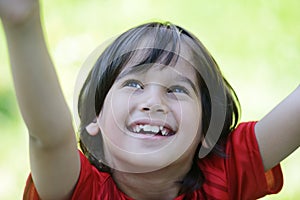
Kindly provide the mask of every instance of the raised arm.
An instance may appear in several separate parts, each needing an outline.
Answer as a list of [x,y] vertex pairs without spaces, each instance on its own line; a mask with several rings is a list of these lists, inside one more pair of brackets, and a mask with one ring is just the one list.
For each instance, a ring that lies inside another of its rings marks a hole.
[[32,175],[34,182],[39,194],[42,199],[64,199],[70,195],[75,185],[80,172],[80,164],[77,149],[77,145],[72,123],[71,115],[64,98],[51,60],[46,46],[40,20],[39,3],[37,0],[0,0],[0,14],[5,32],[6,36],[15,88],[20,109],[24,120],[28,128],[29,133],[30,161]]
[[300,84],[294,92],[293,92],[276,107],[267,115],[260,121],[256,124],[255,129],[256,135],[265,170],[267,170],[271,168],[277,164],[285,158],[300,146]]

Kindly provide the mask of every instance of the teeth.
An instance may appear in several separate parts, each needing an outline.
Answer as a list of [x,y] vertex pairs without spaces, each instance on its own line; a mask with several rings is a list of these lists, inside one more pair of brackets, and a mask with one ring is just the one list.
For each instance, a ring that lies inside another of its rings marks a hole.
[[149,132],[158,133],[159,131],[159,127],[158,126],[144,125],[143,128],[143,130]]
[[143,130],[146,132],[151,132],[157,134],[160,130],[162,135],[166,135],[168,134],[168,130],[162,126],[158,126],[144,125],[135,125],[137,126],[133,126],[133,132],[139,133],[142,129]]
[[163,136],[168,134],[167,130],[166,129],[162,129],[164,130],[161,130],[161,132]]
[[134,131],[136,132],[140,132],[141,128],[140,126],[136,126]]

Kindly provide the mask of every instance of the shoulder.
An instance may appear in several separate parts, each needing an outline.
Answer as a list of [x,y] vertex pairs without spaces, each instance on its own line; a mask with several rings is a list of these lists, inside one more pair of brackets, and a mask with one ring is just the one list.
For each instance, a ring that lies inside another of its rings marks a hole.
[[83,180],[87,181],[89,184],[89,182],[91,183],[95,181],[101,184],[103,184],[111,179],[111,175],[108,173],[99,171],[96,167],[91,164],[87,158],[82,152],[78,150],[80,157],[81,168],[80,172],[80,176],[78,182],[79,185],[80,183],[80,181]]
[[[204,174],[206,182],[203,187],[208,193],[215,191],[225,199],[256,199],[267,194],[279,192],[282,186],[282,173],[279,165],[267,172],[265,172],[259,150],[255,134],[255,129],[254,129],[256,122],[244,122],[246,123],[241,123],[229,134],[225,144],[225,155],[223,156],[217,155],[213,153],[199,161],[199,166]],[[270,176],[273,178],[272,181],[268,181]]]
[[114,198],[119,199],[127,199],[127,198],[117,187],[112,177],[109,173],[99,171],[97,168],[90,164],[90,163],[87,158],[83,155],[83,153],[79,151],[81,164],[81,170],[79,178],[73,194],[72,199],[110,199]]
[[[72,196],[72,200],[98,199],[108,200],[109,199],[132,200],[128,197],[118,189],[113,179],[110,174],[98,170],[92,165],[91,165],[87,158],[83,155],[81,151],[79,151],[80,156],[81,168],[80,175],[76,185]],[[26,200],[38,200],[40,199],[34,184],[32,180],[31,175],[29,175],[24,192],[23,199]]]
[[[108,200],[110,199],[129,200],[132,200],[118,189],[112,177],[109,173],[99,171],[97,168],[92,165],[82,152],[78,150],[80,157],[80,161],[81,165],[80,174],[73,192],[71,200],[99,199]],[[27,197],[32,197],[32,192],[36,191],[33,184],[29,183],[30,187],[30,191],[26,193],[28,193]],[[37,193],[35,195],[36,198],[24,198],[29,200],[33,199],[37,200],[39,199]],[[25,191],[28,190],[26,185]]]
[[[231,154],[235,152],[235,150],[242,151],[240,150],[245,151],[254,150],[254,151],[258,150],[258,146],[255,134],[255,127],[256,121],[253,121],[249,122],[243,122],[238,125],[228,136],[225,144],[226,148],[226,154]],[[239,156],[242,153],[238,153]]]
[[212,152],[207,156],[199,161],[199,165],[202,171],[213,171],[214,173],[220,171],[225,171],[222,169],[226,168],[227,163],[233,161],[233,159],[237,159],[244,154],[250,151],[258,151],[258,147],[256,141],[254,131],[254,127],[257,122],[243,122],[238,125],[228,136],[225,141],[219,144],[223,150],[224,155],[220,155],[216,152]]

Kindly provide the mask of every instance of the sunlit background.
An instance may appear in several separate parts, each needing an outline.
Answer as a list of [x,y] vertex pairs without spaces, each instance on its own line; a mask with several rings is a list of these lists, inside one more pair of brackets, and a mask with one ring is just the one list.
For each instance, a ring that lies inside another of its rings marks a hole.
[[[58,73],[63,89],[71,110],[73,109],[73,92],[76,76],[82,64],[90,52],[105,40],[141,23],[157,20],[171,21],[193,32],[205,44],[219,64],[224,74],[235,89],[240,99],[242,107],[242,121],[253,120],[258,120],[274,107],[277,103],[298,86],[300,78],[300,27],[299,23],[300,15],[300,0],[214,0],[210,1],[204,0],[174,0],[170,1],[152,0],[44,0],[42,6],[44,18],[44,24],[48,45]],[[26,128],[23,123],[18,110],[10,73],[8,55],[2,27],[0,27],[0,170],[0,199],[7,200],[21,199],[26,178],[29,172],[28,140]],[[298,199],[300,195],[300,149],[282,163],[285,181],[282,191],[276,195],[266,197],[263,199]]]

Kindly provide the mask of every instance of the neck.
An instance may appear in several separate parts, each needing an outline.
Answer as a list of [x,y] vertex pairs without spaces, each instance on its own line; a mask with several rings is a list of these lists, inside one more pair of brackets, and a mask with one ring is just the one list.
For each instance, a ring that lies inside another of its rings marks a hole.
[[144,200],[157,199],[165,200],[169,200],[173,199],[178,196],[181,187],[180,183],[188,172],[191,166],[192,165],[187,165],[183,168],[182,166],[177,165],[173,166],[169,166],[165,168],[161,169],[157,171],[145,173],[128,173],[117,171],[113,171],[113,177],[120,190],[122,191],[130,197],[134,199]]

